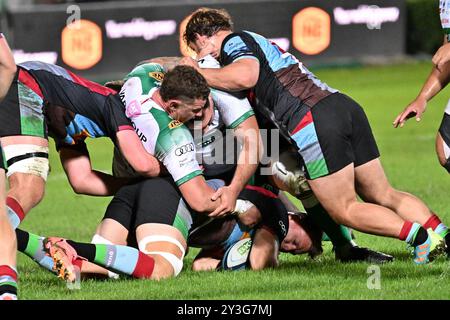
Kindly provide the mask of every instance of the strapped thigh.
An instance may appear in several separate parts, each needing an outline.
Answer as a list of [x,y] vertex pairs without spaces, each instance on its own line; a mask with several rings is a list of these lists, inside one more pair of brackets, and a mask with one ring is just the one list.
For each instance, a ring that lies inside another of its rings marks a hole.
[[8,177],[15,173],[22,173],[35,175],[47,180],[49,170],[48,147],[44,147],[31,144],[17,144],[13,145],[8,145],[3,147],[5,159],[7,165],[8,171],[7,175]]

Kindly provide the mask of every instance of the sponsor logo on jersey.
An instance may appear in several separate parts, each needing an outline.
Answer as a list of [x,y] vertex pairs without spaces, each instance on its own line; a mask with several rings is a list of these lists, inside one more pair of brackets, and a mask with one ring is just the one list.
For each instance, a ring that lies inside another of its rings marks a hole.
[[215,136],[211,136],[210,138],[206,140],[206,139],[201,143],[201,147],[204,148],[209,145],[213,143],[215,140],[216,139]]
[[76,26],[69,25],[64,28],[61,35],[61,42],[62,58],[63,62],[69,66],[79,70],[83,70],[88,69],[96,65],[102,59],[102,32],[100,27],[92,21],[82,19],[76,22]]
[[175,120],[171,121],[168,125],[169,129],[174,129],[181,126],[183,123],[177,120]]
[[310,55],[316,55],[324,51],[330,45],[331,29],[330,15],[325,11],[316,7],[308,7],[301,10],[293,17],[292,24],[292,30],[293,46],[302,53]]
[[193,152],[194,150],[194,144],[191,142],[175,149],[175,155],[177,156],[181,156],[190,152]]
[[146,141],[147,143],[147,138],[142,131],[138,128],[134,122],[132,122],[132,125],[135,130],[136,133],[141,141],[145,143]]
[[148,76],[160,82],[163,80],[164,76],[165,75],[161,72],[149,72]]

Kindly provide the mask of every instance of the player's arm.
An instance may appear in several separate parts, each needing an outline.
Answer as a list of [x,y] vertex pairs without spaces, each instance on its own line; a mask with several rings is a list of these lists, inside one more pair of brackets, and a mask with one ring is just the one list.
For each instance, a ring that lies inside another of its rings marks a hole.
[[198,62],[191,58],[183,58],[182,63],[195,67],[205,78],[210,86],[225,91],[240,91],[253,88],[257,83],[259,75],[259,60],[252,58],[243,58],[219,69],[211,68],[199,68],[197,63]]
[[7,42],[2,33],[0,33],[0,101],[5,97],[14,78],[17,68],[15,63],[14,58]]
[[140,62],[137,66],[147,63],[157,63],[163,66],[163,67],[166,72],[171,70],[178,65],[179,65],[182,60],[182,57],[157,57],[151,59]]
[[122,186],[130,182],[130,179],[122,178],[116,178],[108,174],[99,171],[93,170],[88,151],[84,143],[73,147],[62,147],[59,152],[61,162],[70,183],[75,193],[96,196],[112,196]]
[[444,43],[433,58],[433,62],[435,65],[432,70],[419,93],[415,99],[397,116],[393,123],[394,127],[397,128],[398,126],[403,127],[404,123],[410,118],[415,117],[417,121],[420,121],[422,114],[425,112],[428,102],[444,88],[450,82],[450,64],[448,62],[450,58],[450,44],[444,39]]
[[220,198],[215,201],[211,200],[215,190],[210,187],[206,182],[202,175],[199,175],[186,182],[179,186],[180,191],[184,199],[192,209],[200,213],[204,213],[209,214],[213,211],[219,206],[221,202]]
[[154,156],[147,152],[134,130],[122,130],[117,132],[116,136],[117,140],[117,144],[122,154],[127,161],[134,170],[138,173],[143,176],[150,177],[155,177],[160,175],[165,170],[162,166],[160,162]]
[[263,153],[262,141],[261,138],[258,125],[255,116],[251,116],[237,126],[234,130],[234,134],[237,139],[240,146],[242,146],[239,156],[237,167],[230,185],[219,189],[214,195],[213,200],[221,197],[223,203],[210,216],[222,216],[227,213],[235,210],[236,200],[238,196],[257,169]]

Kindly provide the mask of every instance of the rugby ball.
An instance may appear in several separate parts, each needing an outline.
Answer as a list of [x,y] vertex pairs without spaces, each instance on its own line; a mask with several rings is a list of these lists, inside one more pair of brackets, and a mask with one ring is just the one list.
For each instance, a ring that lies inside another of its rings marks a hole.
[[246,268],[249,255],[252,246],[252,242],[251,238],[247,238],[240,240],[228,248],[225,253],[221,262],[222,270],[242,270]]

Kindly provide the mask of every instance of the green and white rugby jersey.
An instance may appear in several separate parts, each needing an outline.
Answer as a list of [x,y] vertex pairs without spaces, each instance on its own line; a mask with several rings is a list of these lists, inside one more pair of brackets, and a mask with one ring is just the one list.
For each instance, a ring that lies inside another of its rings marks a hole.
[[[235,168],[238,158],[237,148],[227,145],[236,140],[229,138],[233,137],[233,130],[226,131],[229,129],[235,129],[243,122],[255,114],[246,97],[242,95],[232,94],[211,88],[211,94],[214,106],[214,112],[212,120],[204,131],[202,135],[194,133],[194,140],[196,145],[197,159],[204,169],[204,175],[211,176],[219,175]],[[219,62],[211,56],[207,56],[198,61],[201,68],[220,68]],[[229,135],[228,140],[225,134]]]
[[440,14],[441,24],[445,34],[447,41],[450,42],[450,0],[440,0],[439,3]]
[[[164,76],[164,70],[161,65],[153,63],[148,63],[139,66],[132,70],[125,79],[126,80],[120,92],[120,96],[125,106],[126,115],[131,121],[134,128],[146,150],[164,164],[178,186],[202,173],[195,156],[195,146],[192,135],[186,126],[170,117],[152,98],[153,93],[158,89]],[[120,176],[130,176],[131,172],[123,159],[117,159],[118,152],[115,152],[114,167],[114,174]]]

